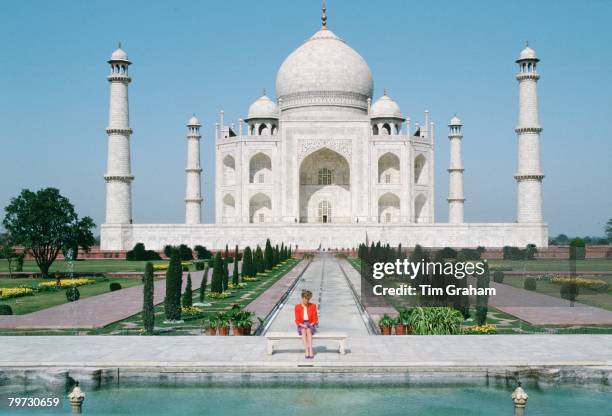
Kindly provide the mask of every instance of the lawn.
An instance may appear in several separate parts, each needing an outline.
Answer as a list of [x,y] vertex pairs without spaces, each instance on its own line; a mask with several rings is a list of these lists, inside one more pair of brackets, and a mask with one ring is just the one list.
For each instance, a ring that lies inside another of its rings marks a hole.
[[[605,309],[612,311],[612,275],[603,275],[601,276],[589,276],[589,278],[606,281],[610,285],[610,289],[606,292],[598,292],[582,287],[579,288],[579,294],[575,301],[588,305]],[[545,279],[538,279],[536,285],[536,292],[559,298],[561,285],[553,283]],[[518,288],[524,288],[524,281],[527,276],[516,276],[506,275],[504,279],[503,283]]]
[[[67,301],[65,290],[60,289],[55,291],[39,292],[31,296],[24,296],[17,298],[7,299],[0,301],[4,304],[10,305],[15,315],[22,315],[54,306],[66,303]],[[109,287],[110,283],[115,282],[120,283],[123,289],[143,283],[137,278],[98,278],[95,283],[78,287],[81,299],[109,292]],[[2,278],[0,281],[0,287],[17,287],[21,286],[32,287],[43,281],[51,281],[48,279],[9,279]]]
[[[517,272],[523,271],[530,272],[570,272],[570,264],[569,260],[561,259],[537,259],[535,260],[522,261],[518,260],[489,260],[490,267],[500,268]],[[587,260],[580,260],[576,261],[576,268],[578,272],[603,272],[612,273],[612,259],[591,259]]]
[[[131,261],[116,259],[95,259],[93,260],[78,260],[73,263],[73,269],[75,273],[94,272],[98,273],[103,272],[143,272],[146,261]],[[50,268],[50,272],[66,272],[68,269],[68,263],[62,260],[56,260]],[[34,260],[25,260],[23,270],[25,272],[40,272]],[[8,264],[6,260],[0,260],[0,272],[8,272]],[[159,263],[166,264],[168,260],[153,261],[154,264]],[[15,261],[12,266],[14,272]]]

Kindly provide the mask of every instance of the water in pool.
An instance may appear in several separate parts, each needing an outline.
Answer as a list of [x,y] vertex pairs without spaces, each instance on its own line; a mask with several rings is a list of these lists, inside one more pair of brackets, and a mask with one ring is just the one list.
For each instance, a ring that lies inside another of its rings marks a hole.
[[[512,388],[479,386],[475,387],[458,386],[430,387],[367,386],[317,387],[307,386],[303,387],[217,387],[133,387],[107,388],[96,390],[84,388],[86,396],[82,413],[89,415],[193,415],[236,416],[348,415],[352,416],[399,415],[463,416],[467,415],[508,416],[513,414],[513,406],[510,396]],[[535,388],[526,386],[529,397],[527,409],[527,416],[545,415],[567,416],[590,415],[612,416],[612,391],[609,386],[590,385],[584,386]],[[40,409],[8,409],[5,401],[11,386],[0,388],[0,396],[4,402],[0,407],[0,415],[51,415],[64,414],[70,411],[68,401],[64,400],[62,408],[51,411]],[[34,397],[61,395],[61,392],[33,388],[19,394]]]

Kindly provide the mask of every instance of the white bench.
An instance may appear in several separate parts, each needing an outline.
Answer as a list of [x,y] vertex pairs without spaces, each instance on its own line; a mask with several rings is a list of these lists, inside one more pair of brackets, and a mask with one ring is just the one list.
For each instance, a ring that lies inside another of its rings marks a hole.
[[[274,347],[278,341],[285,340],[302,340],[301,336],[295,332],[269,332],[264,335],[267,341],[267,353],[271,356],[274,352]],[[347,338],[347,334],[342,332],[328,332],[318,333],[318,332],[313,335],[313,340],[326,340],[337,341],[339,346],[339,354],[346,354],[346,347],[345,343]]]

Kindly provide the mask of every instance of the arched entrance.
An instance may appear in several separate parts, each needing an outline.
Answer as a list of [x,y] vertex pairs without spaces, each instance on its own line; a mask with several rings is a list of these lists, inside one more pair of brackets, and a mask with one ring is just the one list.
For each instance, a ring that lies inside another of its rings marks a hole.
[[322,148],[305,157],[300,166],[300,192],[299,196],[300,222],[305,223],[346,223],[351,222],[350,168],[347,160],[340,154],[327,148]]

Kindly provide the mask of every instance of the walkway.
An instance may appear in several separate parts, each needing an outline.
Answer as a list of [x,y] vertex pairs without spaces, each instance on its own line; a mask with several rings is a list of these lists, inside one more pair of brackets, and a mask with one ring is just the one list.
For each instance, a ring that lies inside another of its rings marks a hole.
[[300,302],[302,289],[309,289],[313,294],[312,302],[317,303],[319,318],[319,332],[325,332],[340,331],[348,333],[349,337],[362,336],[368,336],[368,331],[347,281],[340,267],[338,260],[330,255],[320,254],[314,259],[271,324],[268,331],[296,331],[294,320],[294,305]]
[[[23,315],[0,316],[0,329],[87,329],[100,328],[115,322],[125,319],[142,311],[143,291],[142,284],[128,288],[91,297],[85,298],[75,302],[71,302]],[[154,303],[158,304],[164,302],[166,279],[155,281],[154,290]],[[199,288],[203,275],[203,271],[190,272],[193,289]],[[183,290],[185,287],[187,273],[183,273]]]
[[489,305],[501,311],[514,316],[533,325],[561,325],[565,326],[584,325],[612,326],[612,311],[590,306],[577,302],[571,307],[569,301],[559,298],[502,284],[491,282],[490,286],[496,289],[496,295],[489,298]]

